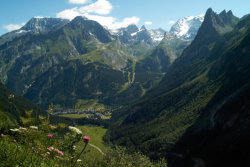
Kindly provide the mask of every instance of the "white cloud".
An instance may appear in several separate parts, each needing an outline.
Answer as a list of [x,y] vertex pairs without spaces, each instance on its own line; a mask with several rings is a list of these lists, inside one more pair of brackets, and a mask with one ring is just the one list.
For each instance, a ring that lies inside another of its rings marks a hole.
[[25,25],[25,23],[20,23],[22,24],[13,24],[5,25],[2,27],[8,31],[11,31],[20,29],[21,27]]
[[[71,9],[67,9],[60,12],[56,14],[56,17],[61,18],[72,20],[73,19],[77,16],[78,16],[90,13],[102,14],[104,15],[109,14],[112,8],[112,5],[108,2],[110,1],[104,0],[99,0],[89,5],[85,6],[78,8],[80,7],[75,7]],[[75,1],[77,0],[73,0]]]
[[121,22],[116,22],[114,23],[115,27],[114,26],[115,29],[119,28],[126,27],[129,25],[134,24],[138,24],[138,23],[140,20],[141,19],[135,16],[134,16],[132,17],[131,17],[123,19],[123,21]]
[[121,21],[117,21],[117,19],[113,17],[109,16],[100,16],[96,15],[84,14],[83,16],[87,17],[88,19],[97,21],[99,23],[103,26],[109,28],[107,29],[115,30],[123,27],[127,27],[129,25],[134,24],[138,24],[138,23],[140,19],[140,18],[134,16],[132,17],[125,18]]
[[56,14],[56,17],[59,18],[67,19],[71,20],[75,18],[77,16],[81,15],[81,14],[76,6],[75,8],[69,9],[64,10]]
[[143,23],[146,25],[152,25],[152,22],[151,21],[147,21]]
[[93,13],[105,15],[110,13],[112,9],[112,6],[109,1],[105,0],[97,0],[96,2],[86,6],[80,7],[76,7],[71,9],[67,9],[60,12],[56,14],[56,17],[59,18],[67,19],[71,20],[75,18],[77,16],[84,16],[91,20],[94,20],[98,22],[103,26],[109,29],[114,30],[118,29],[119,28],[126,27],[131,24],[138,24],[140,18],[136,17],[136,16],[125,18],[121,21],[118,21],[115,17],[109,16],[103,16],[92,14],[89,13]]
[[74,4],[84,4],[88,2],[90,0],[69,0],[69,3]]
[[88,19],[96,21],[102,25],[108,28],[113,27],[113,25],[116,20],[114,17],[108,16],[104,16],[92,15],[88,14],[84,14],[82,15],[88,18]]
[[168,23],[171,24],[173,24],[177,21],[170,20]]
[[79,11],[82,13],[95,13],[105,15],[110,13],[112,9],[112,6],[110,2],[106,0],[99,0],[96,2],[91,4],[80,8]]

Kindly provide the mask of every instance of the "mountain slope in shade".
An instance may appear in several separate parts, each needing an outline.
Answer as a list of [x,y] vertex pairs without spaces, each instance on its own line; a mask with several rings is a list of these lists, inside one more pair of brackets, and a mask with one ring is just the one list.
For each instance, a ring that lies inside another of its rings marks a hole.
[[2,45],[0,50],[1,58],[1,78],[9,88],[11,88],[15,93],[23,95],[45,108],[52,102],[56,105],[61,105],[61,107],[72,108],[80,100],[96,100],[105,105],[120,105],[129,103],[142,95],[145,91],[141,84],[144,81],[135,82],[135,61],[130,48],[123,44],[118,40],[114,40],[113,36],[97,22],[81,17],[77,17],[69,23],[58,29],[45,34],[31,34],[15,39],[7,44]]
[[36,79],[25,95],[29,99],[33,99],[34,102],[39,103],[42,107],[46,107],[51,102],[65,108],[73,108],[77,101],[82,100],[96,100],[100,103],[108,106],[121,105],[129,103],[137,98],[141,96],[143,90],[140,86],[140,83],[135,83],[135,76],[134,67],[135,63],[133,57],[127,53],[127,48],[121,44],[119,40],[106,45],[103,45],[98,49],[86,54],[72,58],[52,67],[40,77]]
[[[27,113],[31,111],[32,116],[34,117],[36,115],[35,111],[38,114],[46,115],[46,112],[42,111],[38,106],[31,103],[31,102],[24,98],[23,97],[14,95],[10,90],[8,90],[0,81],[0,121],[1,119],[0,127],[0,131],[3,132],[8,132],[11,127],[17,126],[17,123],[19,123],[19,125],[22,125],[22,122],[21,117],[25,117]],[[33,123],[35,124],[34,120]]]
[[105,42],[103,43],[108,43],[112,41],[112,37],[108,31],[104,29],[101,25],[96,22],[89,20],[87,20],[81,17],[77,17],[69,23],[53,32],[51,31],[46,34],[29,34],[22,37],[17,38],[10,42],[1,46],[0,47],[0,54],[1,64],[0,68],[1,72],[1,79],[6,85],[9,88],[16,94],[24,94],[29,87],[31,86],[35,79],[45,72],[51,67],[64,61],[69,58],[78,56],[89,52],[99,47],[98,43]]
[[161,41],[159,45],[153,50],[151,54],[143,59],[138,61],[136,67],[136,72],[146,72],[144,71],[153,72],[164,73],[168,71],[169,66],[173,63],[176,58],[180,56],[182,52],[190,43],[191,42],[187,41],[175,37],[175,36],[168,32],[166,32],[164,37]]
[[[250,71],[249,66],[250,18],[248,17],[240,22],[235,26],[235,17],[229,13],[225,15],[215,14],[210,8],[206,13],[205,19],[194,41],[173,64],[169,69],[160,85],[144,96],[145,99],[122,112],[113,115],[113,119],[120,119],[110,133],[111,140],[115,143],[139,149],[153,158],[167,157],[169,166],[187,166],[187,163],[194,163],[198,160],[203,162],[207,166],[243,166],[250,163],[248,158],[250,151],[248,142],[250,138],[250,134],[248,130],[250,126],[249,115],[249,109]],[[230,26],[233,30],[229,31]],[[207,34],[203,33],[206,29]]]
[[175,35],[177,37],[186,40],[193,40],[195,37],[204,19],[204,15],[200,15],[198,16],[191,16],[180,19],[171,27],[170,32],[171,33]]

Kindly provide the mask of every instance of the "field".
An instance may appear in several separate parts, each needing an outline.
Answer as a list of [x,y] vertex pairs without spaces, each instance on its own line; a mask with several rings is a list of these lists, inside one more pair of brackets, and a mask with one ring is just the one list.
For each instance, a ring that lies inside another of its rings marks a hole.
[[[105,134],[107,130],[102,127],[98,126],[78,126],[78,128],[82,131],[84,136],[90,136],[90,141],[86,148],[86,149],[80,158],[83,162],[84,162],[85,159],[89,161],[90,159],[94,161],[102,159],[103,157],[102,153],[92,146],[90,145],[93,145],[100,149],[101,149],[102,152],[105,153],[109,150],[109,147],[105,146],[103,141],[103,137]],[[81,143],[80,141],[76,146],[77,152],[80,152],[83,148],[85,145],[85,144],[82,139]]]
[[69,118],[87,118],[89,117],[85,114],[63,114],[65,115],[60,115],[58,116]]

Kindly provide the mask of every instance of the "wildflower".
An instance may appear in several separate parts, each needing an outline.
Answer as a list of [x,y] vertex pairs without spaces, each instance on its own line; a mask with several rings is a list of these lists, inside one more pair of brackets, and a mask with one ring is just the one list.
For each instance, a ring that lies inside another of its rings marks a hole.
[[73,150],[77,149],[76,148],[75,144],[74,146],[73,144]]
[[82,134],[82,131],[75,127],[71,126],[69,126],[69,129],[73,132],[77,133],[78,134]]
[[84,136],[83,139],[85,143],[88,143],[90,139],[90,137],[88,136]]
[[46,148],[50,151],[54,150],[54,147],[53,147]]
[[50,152],[46,152],[47,155],[50,155]]
[[62,151],[58,151],[58,155],[59,153],[62,157],[63,156],[63,152]]
[[8,97],[8,99],[11,99],[15,97],[14,94],[10,94]]
[[10,131],[15,132],[19,132],[19,129],[15,128],[14,129],[10,129]]
[[50,128],[50,129],[55,130],[57,127],[58,126],[50,125],[49,124]]
[[4,135],[5,134],[1,133],[1,137],[4,137]]
[[77,162],[81,162],[83,160],[79,159],[78,158]]
[[50,138],[54,137],[53,136],[53,134],[48,134],[47,136]]
[[15,138],[13,141],[16,142]]
[[23,130],[26,131],[27,129],[28,128],[19,127],[19,130]]
[[72,167],[75,167],[76,164],[81,155],[84,151],[86,149],[86,145],[87,146],[90,139],[90,137],[88,136],[84,136],[83,139],[85,143],[85,145],[82,150],[78,155],[77,158],[76,158],[74,163]]
[[36,126],[30,126],[31,129],[33,129],[37,130],[39,128]]

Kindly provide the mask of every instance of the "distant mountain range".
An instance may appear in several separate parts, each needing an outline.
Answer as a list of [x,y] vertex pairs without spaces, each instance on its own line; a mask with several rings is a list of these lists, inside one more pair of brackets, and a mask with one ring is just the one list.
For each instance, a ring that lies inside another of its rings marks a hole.
[[[147,30],[145,26],[143,26],[139,29],[136,25],[131,25],[126,28],[122,28],[118,30],[114,34],[118,36],[121,41],[125,43],[138,43],[139,41],[143,41],[148,44],[151,45],[155,46],[159,44],[162,40],[164,38],[164,34],[168,31],[166,31],[160,28],[159,29],[155,29]],[[193,40],[195,37],[204,19],[204,15],[201,15],[197,16],[191,16],[184,18],[178,20],[172,27],[169,32],[170,33],[174,35],[176,37],[185,40]]]
[[[112,105],[120,105],[121,101],[127,104],[140,97],[149,89],[158,83],[163,75],[176,58],[180,55],[183,49],[190,43],[162,29],[148,30],[144,25],[140,29],[135,25],[131,25],[126,28],[121,28],[115,33],[111,33],[96,22],[80,16],[70,22],[66,20],[54,18],[33,18],[20,29],[8,33],[0,37],[0,43],[1,77],[1,81],[16,94],[23,95],[44,107],[48,106],[52,100],[55,104],[64,105],[63,107],[74,107],[78,100],[85,99],[97,99],[101,104]],[[110,69],[109,74],[115,73],[119,74],[119,82],[115,82],[110,75],[105,78],[111,82],[102,86],[103,81],[95,82],[96,78],[100,78],[104,74],[93,74],[95,67],[103,68],[103,71]],[[85,84],[73,82],[69,84],[67,78],[72,77],[64,71],[65,67],[75,69],[85,68],[90,69],[80,75],[76,74],[75,80],[83,80],[88,76]],[[92,80],[98,85],[88,83]],[[58,88],[62,88],[62,90],[54,91]],[[116,86],[109,86],[109,84],[115,84]],[[69,90],[64,86],[68,85]],[[121,98],[130,100],[120,100]],[[62,80],[57,83],[56,80]],[[89,66],[92,62],[93,66]],[[93,75],[97,75],[93,79]]]
[[[0,45],[8,41],[10,41],[17,37],[23,36],[28,33],[40,33],[44,34],[49,32],[54,31],[61,27],[70,22],[69,20],[57,18],[43,18],[35,17],[30,20],[22,27],[18,30],[13,31],[3,35],[0,38]],[[166,31],[160,28],[153,30],[154,29],[147,30],[144,25],[140,29],[135,25],[129,25],[128,27],[119,29],[115,31],[111,31],[111,34],[117,35],[122,42],[127,43],[137,43],[143,41],[149,45],[155,46],[159,44],[164,37]],[[201,15],[199,16],[190,16],[179,20],[171,27],[170,33],[174,34],[178,38],[186,40],[193,40],[205,16]]]
[[133,44],[137,43],[142,42],[142,41],[151,46],[153,45],[154,46],[158,45],[164,37],[164,35],[166,32],[165,30],[158,28],[160,29],[152,30],[147,30],[145,26],[143,26],[139,29],[136,25],[131,25],[126,28],[122,28],[120,29],[115,33],[114,34],[118,36],[122,43]]

